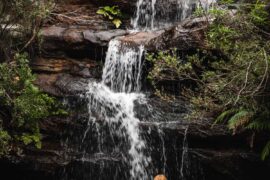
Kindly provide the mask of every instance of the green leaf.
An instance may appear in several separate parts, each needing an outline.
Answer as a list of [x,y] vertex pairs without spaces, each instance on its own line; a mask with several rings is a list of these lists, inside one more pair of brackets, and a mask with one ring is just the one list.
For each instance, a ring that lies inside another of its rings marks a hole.
[[270,152],[270,141],[268,141],[263,150],[261,155],[261,159],[264,160],[269,156]]
[[104,9],[99,9],[99,11],[98,9],[96,13],[102,15],[104,15],[105,12]]
[[122,23],[120,19],[115,19],[112,21],[113,23],[116,27],[117,28],[119,28],[120,27]]

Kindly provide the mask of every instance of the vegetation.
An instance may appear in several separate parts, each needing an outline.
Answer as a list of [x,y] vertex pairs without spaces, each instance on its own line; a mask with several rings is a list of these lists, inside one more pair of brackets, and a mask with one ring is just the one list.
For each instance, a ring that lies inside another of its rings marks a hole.
[[8,154],[12,150],[17,151],[14,142],[21,142],[26,145],[31,144],[35,145],[37,148],[41,148],[41,137],[39,131],[38,121],[43,118],[53,114],[53,110],[56,105],[55,99],[41,92],[34,84],[35,77],[32,72],[29,66],[29,61],[30,57],[26,53],[34,40],[42,23],[42,19],[48,15],[54,1],[50,1],[37,0],[33,2],[32,0],[4,0],[0,2],[0,86],[0,156]]
[[119,6],[107,6],[100,8],[97,12],[97,14],[103,15],[104,17],[109,19],[115,26],[117,28],[119,28],[121,26],[122,22],[120,19],[122,16],[122,14],[119,8],[117,7]]
[[37,35],[43,19],[48,15],[53,5],[53,0],[44,1],[42,0],[35,0],[34,2],[31,0],[2,0],[0,3],[0,54],[1,59],[0,62],[6,60],[12,60],[14,55],[18,51],[22,51],[29,47],[34,40],[36,35]]
[[39,131],[38,120],[42,118],[46,117],[51,114],[53,107],[55,103],[54,99],[43,93],[33,84],[35,78],[30,69],[28,65],[28,61],[26,55],[15,54],[15,60],[9,63],[4,63],[0,64],[0,133],[0,154],[6,153],[10,147],[9,141],[22,141],[26,145],[33,143],[37,148],[41,148],[40,136]]
[[[209,25],[209,29],[206,33],[208,50],[202,50],[198,49],[196,53],[192,54],[180,59],[174,51],[161,52],[157,55],[148,55],[147,59],[154,64],[152,70],[149,74],[149,78],[155,86],[161,80],[171,79],[180,81],[188,79],[193,82],[193,87],[187,87],[182,91],[184,96],[189,98],[193,107],[193,113],[188,117],[193,118],[212,116],[216,117],[215,123],[228,122],[228,127],[235,134],[248,129],[254,133],[264,131],[270,131],[270,93],[269,89],[270,55],[270,14],[266,10],[266,5],[264,1],[257,1],[249,4],[241,6],[235,11],[227,9],[219,9],[215,7],[208,12],[203,12],[201,8],[195,12],[196,16],[206,15],[215,17],[215,21]],[[264,159],[269,155],[270,149],[270,140],[262,152],[262,159]],[[157,89],[159,92],[163,89]],[[222,3],[227,4],[224,0]]]

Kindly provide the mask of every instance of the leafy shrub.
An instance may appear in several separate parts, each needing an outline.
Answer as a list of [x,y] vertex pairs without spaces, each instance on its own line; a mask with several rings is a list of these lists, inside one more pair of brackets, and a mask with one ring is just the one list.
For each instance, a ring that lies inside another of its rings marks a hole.
[[97,11],[97,15],[98,14],[102,15],[110,20],[114,24],[116,28],[119,28],[121,26],[122,22],[120,19],[122,16],[122,14],[119,8],[117,7],[119,6],[106,6],[101,8]]
[[33,84],[35,77],[32,73],[30,68],[28,64],[27,56],[25,54],[19,55],[18,53],[15,57],[15,61],[8,63],[4,63],[0,64],[0,144],[1,148],[0,152],[5,152],[8,150],[4,150],[9,141],[14,140],[20,140],[27,145],[31,143],[35,144],[39,148],[41,147],[38,120],[42,118],[46,117],[50,115],[55,104],[55,100],[47,95],[43,93]]
[[0,0],[0,25],[1,23],[0,30],[0,57],[3,62],[3,60],[12,59],[15,50],[21,49],[19,50],[26,49],[30,45],[36,35],[37,35],[43,19],[47,17],[54,4],[54,0],[34,0],[36,1],[30,0]]

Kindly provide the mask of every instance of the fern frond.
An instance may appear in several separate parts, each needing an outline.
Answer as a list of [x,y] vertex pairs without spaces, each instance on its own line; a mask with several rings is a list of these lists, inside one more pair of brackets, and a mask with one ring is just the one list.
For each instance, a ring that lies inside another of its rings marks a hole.
[[222,112],[216,119],[214,123],[215,124],[217,124],[223,122],[227,120],[233,115],[239,111],[238,109],[229,109],[229,110]]
[[228,122],[228,125],[229,129],[236,131],[236,129],[244,127],[244,125],[248,124],[248,123],[250,120],[253,114],[253,113],[250,112],[245,110],[240,110],[240,111],[236,113],[236,114],[232,116]]
[[269,130],[270,130],[270,121],[266,120],[262,120],[258,121],[259,120],[254,120],[254,121],[250,123],[247,127],[249,129],[258,131]]
[[261,155],[261,159],[264,160],[269,156],[270,152],[270,141],[268,141],[263,150]]

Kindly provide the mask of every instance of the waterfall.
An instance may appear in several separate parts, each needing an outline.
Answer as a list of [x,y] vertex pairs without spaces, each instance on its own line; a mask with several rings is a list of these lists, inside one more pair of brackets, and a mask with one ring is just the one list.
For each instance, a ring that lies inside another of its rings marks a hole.
[[130,48],[126,45],[117,40],[112,40],[109,44],[109,48],[107,54],[103,71],[102,79],[102,83],[107,85],[113,90],[119,92],[125,92],[129,93],[133,91],[139,92],[141,87],[141,76],[142,62],[143,50],[143,46],[136,47]]
[[154,27],[156,11],[155,4],[156,6],[156,0],[138,0],[137,3],[136,16],[134,20],[133,18],[131,24],[132,24],[134,29],[137,30],[141,29],[143,30],[154,29]]
[[192,15],[192,14],[196,8],[202,6],[203,9],[208,10],[210,5],[214,3],[217,0],[137,0],[136,10],[135,17],[131,21],[134,30],[139,30],[146,31],[150,30],[154,30],[171,26],[175,23],[183,20],[187,18]]
[[167,26],[172,24],[185,18],[191,14],[191,8],[192,8],[191,4],[194,0],[168,0],[169,2],[158,0],[138,0],[137,3],[136,15],[134,19],[132,19],[132,24],[134,29],[139,30],[153,30],[166,27]]
[[87,95],[88,98],[89,120],[96,128],[98,132],[104,130],[106,125],[110,128],[108,134],[111,138],[114,147],[107,147],[105,137],[102,137],[102,133],[98,133],[99,153],[106,153],[110,149],[114,149],[111,151],[121,151],[121,159],[130,166],[130,177],[126,179],[141,180],[149,179],[150,175],[148,173],[147,168],[151,160],[145,153],[146,149],[146,144],[141,136],[139,128],[139,119],[135,117],[134,106],[134,102],[145,103],[145,98],[143,94],[139,93],[141,86],[141,74],[142,62],[143,46],[132,48],[115,39],[110,42],[103,71],[102,80],[100,83],[89,83],[89,87]]
[[185,130],[183,141],[182,150],[181,168],[180,170],[181,180],[185,180],[184,168],[186,168],[187,171],[188,161],[187,163],[188,159],[188,146],[187,135],[189,127],[188,125]]
[[[144,47],[141,45],[133,46],[116,38],[110,41],[103,69],[102,80],[99,82],[90,82],[88,86],[88,91],[86,94],[88,101],[88,111],[89,115],[88,126],[84,134],[83,141],[85,141],[87,135],[92,128],[97,140],[97,148],[94,150],[98,155],[120,153],[120,158],[125,167],[129,167],[129,174],[122,179],[141,180],[148,180],[152,177],[151,159],[147,151],[147,145],[139,129],[140,120],[136,117],[135,108],[135,104],[142,105],[147,103],[145,95],[140,92],[142,87],[141,83]],[[193,5],[193,0],[168,0],[169,2],[161,0],[138,0],[137,5],[136,17],[132,20],[132,24],[135,30],[154,30],[174,23],[188,17],[192,13]],[[187,151],[187,128],[185,132],[185,136],[183,142],[183,147],[181,167],[181,178],[184,179],[184,172],[183,172]],[[163,173],[166,173],[167,161],[165,143],[160,130],[159,132],[162,141],[163,165]],[[167,8],[177,8],[177,13],[169,13]]]

